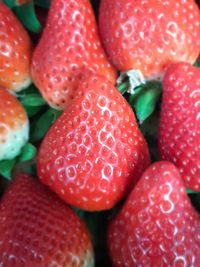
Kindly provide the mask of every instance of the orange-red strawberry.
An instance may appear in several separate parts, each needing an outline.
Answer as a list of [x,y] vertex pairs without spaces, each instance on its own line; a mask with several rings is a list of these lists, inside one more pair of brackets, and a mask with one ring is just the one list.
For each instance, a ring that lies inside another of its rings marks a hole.
[[100,43],[95,19],[91,5],[89,0],[71,0],[67,1],[63,0],[52,0],[46,27],[44,30],[42,37],[34,53],[32,67],[32,76],[34,82],[40,90],[43,96],[50,105],[58,109],[62,109],[68,105],[76,93],[76,89],[83,74],[89,71],[105,76],[114,83],[116,78],[116,73],[114,69],[108,61]]
[[199,215],[193,208],[187,195],[180,175],[176,167],[171,163],[163,161],[164,162],[158,162],[150,166],[144,173],[127,200],[122,209],[113,220],[109,226],[108,238],[108,242],[110,253],[113,263],[113,267],[137,267],[139,266],[144,267],[179,266],[192,266],[196,267],[200,266],[200,219]]
[[72,103],[61,115],[46,135],[41,145],[37,161],[38,176],[44,184],[46,184],[64,200],[68,203],[77,207],[87,210],[102,210],[112,208],[132,187],[149,163],[149,156],[147,144],[139,130],[136,122],[134,114],[127,102],[113,85],[102,76],[91,75],[82,80],[77,91],[77,95]]
[[113,64],[121,71],[127,71],[131,69],[139,70],[146,79],[161,78],[169,62],[176,61],[185,61],[190,63],[194,63],[200,51],[200,11],[194,0],[188,0],[184,1],[180,0],[173,1],[169,0],[165,1],[161,0],[156,1],[154,0],[143,1],[131,0],[102,0],[100,8],[99,25],[103,44]]
[[200,191],[200,115],[200,70],[187,63],[173,63],[168,69],[164,77],[163,90],[163,95],[160,119],[159,140],[159,147],[161,158],[167,160],[171,161],[179,168],[186,186],[194,190]]
[[0,2],[0,85],[11,90],[18,91],[25,88],[29,85],[31,81],[30,76],[30,69],[31,53],[32,47],[29,36],[20,23],[14,15],[4,4]]
[[80,267],[90,267],[94,266],[93,251],[89,233],[85,225],[76,214],[56,197],[55,195],[33,178],[26,174],[19,174],[14,180],[5,194],[1,202],[0,207],[0,266],[7,267],[52,267],[56,266],[63,267],[71,267],[75,266]]
[[28,140],[29,126],[28,118],[24,109],[18,100],[6,90],[0,87],[0,145],[0,160],[9,159],[13,158],[20,153],[21,148],[26,142]]

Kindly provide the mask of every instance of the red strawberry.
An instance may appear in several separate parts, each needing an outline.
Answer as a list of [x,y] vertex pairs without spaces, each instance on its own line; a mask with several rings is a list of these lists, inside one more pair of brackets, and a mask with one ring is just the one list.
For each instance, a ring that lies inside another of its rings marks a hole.
[[196,60],[200,51],[200,12],[194,0],[188,0],[184,1],[180,0],[173,1],[153,0],[146,1],[128,0],[101,0],[99,23],[102,40],[106,50],[113,64],[121,71],[127,71],[131,69],[140,70],[146,79],[158,78],[162,77],[167,65],[172,61],[184,61],[192,63]]
[[61,267],[72,266],[82,267],[84,266],[89,267],[93,266],[93,252],[90,237],[85,225],[74,212],[59,200],[56,196],[27,174],[19,174],[5,194],[1,202],[0,207],[0,266],[5,267],[50,267],[57,266]]
[[143,171],[149,165],[149,155],[147,146],[145,141],[137,126],[134,114],[127,102],[113,85],[103,77],[92,75],[82,80],[77,91],[77,95],[71,104],[62,114],[48,132],[41,145],[38,157],[37,166],[39,178],[61,197],[66,202],[77,207],[87,210],[102,210],[112,208],[131,188]]
[[100,43],[95,19],[91,5],[89,0],[73,0],[68,1],[62,0],[52,0],[46,27],[39,43],[34,53],[32,67],[32,76],[34,82],[40,90],[43,96],[50,105],[58,109],[62,109],[69,104],[74,95],[81,78],[84,73],[91,71],[104,76],[114,83],[116,78],[116,73],[114,69],[108,61],[102,48]]
[[14,15],[4,4],[0,2],[0,85],[11,90],[18,91],[27,87],[31,83],[30,76],[30,66],[31,54],[32,46],[28,35],[20,23]]
[[159,140],[159,147],[161,158],[167,160],[171,161],[179,168],[186,186],[195,190],[200,191],[200,126],[199,122],[200,118],[200,70],[186,63],[173,63],[168,69],[164,78],[164,83],[163,85],[164,89],[160,119]]
[[176,266],[191,266],[196,267],[200,266],[200,218],[198,213],[194,210],[186,193],[182,180],[178,171],[174,165],[168,162],[158,162],[150,166],[144,173],[129,197],[119,214],[114,218],[109,227],[108,240],[109,248],[113,263],[113,267],[130,267],[143,266],[147,267]]
[[22,147],[26,142],[28,140],[29,126],[28,118],[24,109],[18,100],[6,90],[0,87],[0,145],[0,160],[9,159],[13,158],[18,155]]

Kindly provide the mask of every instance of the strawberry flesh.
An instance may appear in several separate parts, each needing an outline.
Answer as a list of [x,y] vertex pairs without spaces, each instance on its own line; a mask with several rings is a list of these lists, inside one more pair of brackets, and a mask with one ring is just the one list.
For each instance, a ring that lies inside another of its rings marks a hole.
[[89,233],[85,225],[74,212],[59,200],[55,195],[33,178],[26,174],[19,174],[14,180],[5,194],[1,202],[0,207],[0,266],[15,267],[43,267],[45,266],[52,267],[56,266],[63,267],[69,266],[88,267],[94,266],[93,252]]
[[108,209],[112,208],[130,190],[149,163],[149,154],[147,145],[137,125],[133,111],[125,100],[114,86],[102,76],[90,75],[83,79],[77,91],[77,95],[71,104],[62,114],[54,124],[45,137],[41,145],[37,161],[38,175],[42,182],[46,184],[63,199],[70,204],[80,208],[92,211]]
[[34,82],[40,90],[44,97],[50,105],[57,109],[64,109],[71,101],[75,95],[77,87],[83,75],[87,72],[93,72],[105,76],[114,83],[116,79],[116,71],[110,64],[107,59],[99,40],[98,32],[94,14],[89,0],[78,0],[74,1],[56,0],[52,0],[46,25],[41,39],[34,53],[32,64],[32,76]]
[[30,39],[27,33],[23,27],[14,15],[4,4],[0,2],[0,85],[10,90],[19,91],[27,87],[31,83],[30,72],[30,66],[32,50],[32,47]]
[[185,1],[179,0],[174,1],[152,0],[145,1],[129,0],[102,0],[100,5],[99,22],[99,26],[100,32],[105,49],[116,68],[122,71],[127,71],[132,69],[139,70],[143,74],[146,79],[159,79],[163,77],[163,73],[170,62],[175,61],[185,61],[193,64],[197,58],[200,51],[200,11],[194,0],[189,0]]
[[199,122],[200,118],[200,70],[187,63],[180,62],[172,64],[168,69],[164,78],[163,89],[163,95],[160,119],[159,136],[159,147],[161,158],[167,160],[171,161],[179,168],[186,186],[191,189],[198,191],[200,191],[200,126]]
[[131,193],[128,199],[122,209],[113,220],[110,224],[108,235],[108,242],[110,253],[113,263],[113,267],[126,267],[146,266],[150,267],[171,266],[192,266],[196,267],[200,266],[200,218],[198,213],[194,210],[186,193],[182,179],[176,167],[170,162],[163,161],[155,163],[146,170],[137,184]]

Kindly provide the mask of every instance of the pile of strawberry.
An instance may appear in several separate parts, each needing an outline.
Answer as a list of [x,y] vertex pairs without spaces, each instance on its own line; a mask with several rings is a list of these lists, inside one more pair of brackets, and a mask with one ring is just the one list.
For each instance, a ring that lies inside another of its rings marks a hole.
[[140,0],[103,0],[99,1],[79,0],[5,0],[0,2],[0,178],[2,196],[0,203],[0,266],[5,267],[76,267],[108,266],[123,267],[200,266],[200,170],[200,74],[198,58],[200,54],[200,10],[195,0]]

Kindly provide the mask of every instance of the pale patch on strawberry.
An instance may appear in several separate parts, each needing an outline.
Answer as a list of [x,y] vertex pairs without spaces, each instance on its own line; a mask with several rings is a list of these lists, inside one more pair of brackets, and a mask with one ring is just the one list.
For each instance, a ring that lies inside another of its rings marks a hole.
[[27,119],[19,128],[15,129],[12,129],[4,123],[0,123],[0,160],[11,159],[18,155],[20,152],[22,147],[24,146],[28,139],[29,131],[29,124]]
[[11,95],[7,90],[0,88],[0,110],[2,111],[0,114],[0,160],[10,159],[13,158],[19,154],[22,147],[24,146],[28,139],[29,131],[29,122],[25,111],[23,107],[20,103],[15,96]]
[[90,250],[88,250],[85,255],[84,262],[83,263],[83,267],[94,267],[95,265],[93,252]]
[[28,76],[26,77],[25,77],[23,81],[19,83],[13,82],[12,85],[12,87],[7,89],[14,91],[13,90],[16,92],[18,92],[24,89],[28,88],[28,87],[31,83],[32,81],[30,77]]

